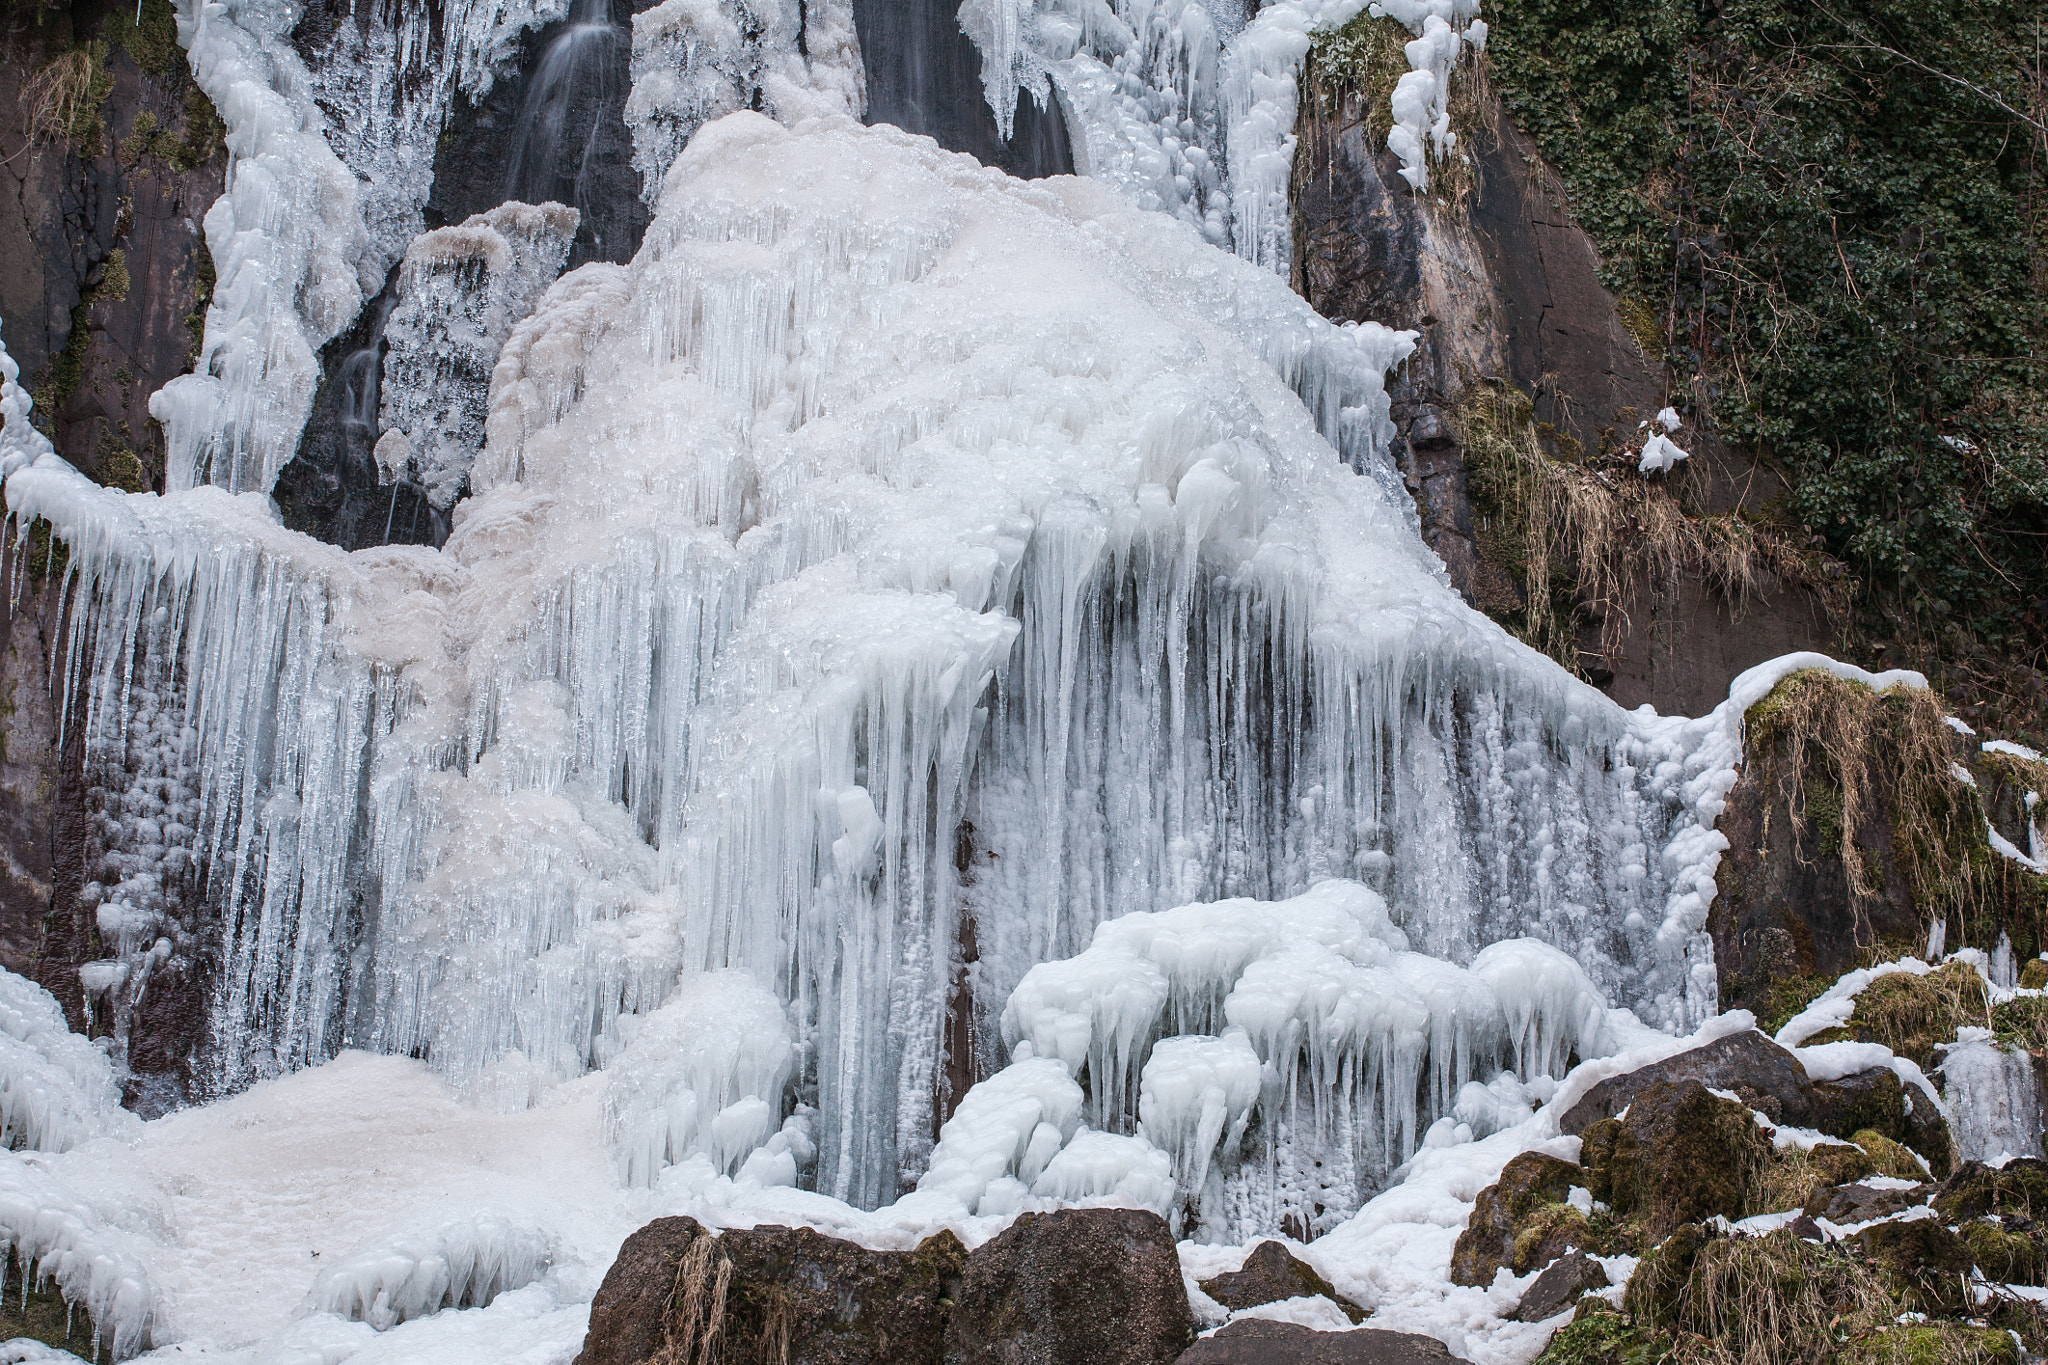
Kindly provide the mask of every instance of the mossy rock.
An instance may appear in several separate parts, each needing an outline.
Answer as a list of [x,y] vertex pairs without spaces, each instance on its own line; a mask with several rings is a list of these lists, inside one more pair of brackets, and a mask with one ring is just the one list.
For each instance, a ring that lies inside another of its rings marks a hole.
[[1935,1315],[1962,1313],[1968,1306],[1962,1283],[1974,1264],[1969,1244],[1935,1217],[1880,1222],[1857,1233],[1852,1241],[1858,1251],[1878,1265],[1889,1291],[1908,1309]]
[[2048,1162],[2038,1158],[2022,1158],[2009,1161],[2001,1168],[1993,1168],[1972,1160],[1953,1173],[1935,1193],[1932,1204],[1943,1217],[1958,1223],[1992,1214],[2033,1220],[2048,1217]]
[[2031,990],[2048,988],[2048,960],[2037,957],[2026,962],[2022,969],[2018,984],[2022,988]]
[[1983,978],[1966,962],[1952,962],[1924,975],[1898,971],[1877,979],[1857,995],[1854,1010],[1844,1032],[1855,1040],[1879,1043],[1925,1069],[1931,1065],[1933,1050],[1954,1041],[1959,1027],[1985,1024],[1990,1009]]
[[1655,1243],[1680,1225],[1722,1215],[1734,1220],[1750,1213],[1753,1192],[1767,1168],[1772,1152],[1745,1106],[1716,1096],[1698,1081],[1660,1082],[1641,1093],[1631,1104],[1606,1164],[1614,1214],[1634,1224],[1644,1242]]
[[1587,1186],[1596,1201],[1612,1204],[1612,1167],[1614,1150],[1620,1139],[1622,1125],[1620,1120],[1609,1118],[1591,1124],[1582,1132],[1580,1161],[1588,1180]]
[[2036,1285],[2044,1284],[2043,1272],[2048,1269],[2048,1252],[2026,1232],[2007,1227],[2002,1219],[1978,1218],[1962,1224],[1958,1233],[1969,1248],[1977,1267],[1986,1278],[2002,1283]]
[[1867,1129],[1854,1134],[1852,1140],[1870,1159],[1875,1166],[1877,1174],[1913,1181],[1924,1181],[1929,1173],[1910,1149],[1874,1130]]
[[1702,1224],[1688,1223],[1676,1228],[1663,1242],[1642,1258],[1629,1280],[1624,1293],[1623,1308],[1629,1314],[1653,1323],[1668,1321],[1675,1317],[1695,1263],[1701,1253],[1718,1235]]
[[1908,1108],[1902,1081],[1889,1067],[1875,1069],[1815,1085],[1818,1129],[1831,1136],[1848,1140],[1861,1130],[1875,1130],[1898,1141],[1905,1137]]
[[1632,1315],[1617,1311],[1600,1299],[1588,1297],[1582,1303],[1572,1322],[1554,1334],[1534,1365],[1656,1365],[1670,1357],[1673,1341],[1648,1329]]
[[1453,1283],[1469,1286],[1490,1285],[1499,1269],[1507,1267],[1520,1275],[1575,1247],[1597,1249],[1585,1216],[1564,1200],[1573,1186],[1584,1186],[1587,1176],[1580,1166],[1545,1154],[1525,1151],[1505,1166],[1499,1180],[1479,1193],[1471,1215],[1454,1248],[1451,1270]]
[[1947,1322],[1888,1326],[1844,1345],[1833,1359],[1840,1365],[2020,1365],[2024,1357],[2010,1334],[2000,1329]]
[[[1993,1007],[1990,1024],[1999,1042],[2007,1046],[2020,1046],[2038,1054],[2048,1049],[2048,996],[2021,996]],[[2036,966],[2048,968],[2048,964],[2037,960],[2029,964],[2029,970]]]

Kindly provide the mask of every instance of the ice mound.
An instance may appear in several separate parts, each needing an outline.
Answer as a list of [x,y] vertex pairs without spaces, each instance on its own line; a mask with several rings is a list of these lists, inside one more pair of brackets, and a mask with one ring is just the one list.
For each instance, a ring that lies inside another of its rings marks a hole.
[[367,1323],[379,1331],[450,1308],[484,1307],[500,1294],[527,1285],[547,1274],[555,1256],[552,1238],[542,1229],[524,1220],[490,1213],[481,1213],[372,1239],[320,1274],[307,1298],[308,1308]]
[[0,1152],[0,1255],[11,1254],[24,1272],[38,1283],[52,1283],[67,1301],[86,1307],[98,1333],[95,1347],[109,1350],[114,1360],[124,1360],[151,1348],[163,1313],[161,1294],[149,1267],[150,1245],[139,1236],[114,1226],[48,1172],[11,1152]]
[[578,222],[578,212],[560,205],[507,203],[458,225],[422,234],[409,246],[397,280],[397,301],[384,328],[389,347],[383,363],[381,437],[375,450],[383,482],[409,481],[425,489],[431,505],[445,512],[466,488],[469,468],[483,445],[491,375],[510,328],[529,314],[565,264]]
[[[963,1101],[955,1126],[989,1085],[1040,1095],[1069,1093],[1059,1083],[1069,1075],[1085,1082],[1090,1118],[1099,1129],[1132,1130],[1172,1157],[1178,1188],[1210,1232],[1232,1241],[1293,1225],[1320,1231],[1350,1216],[1416,1148],[1423,1130],[1456,1108],[1492,1131],[1530,1113],[1522,1081],[1543,1081],[1616,1046],[1606,1027],[1608,1005],[1578,964],[1556,948],[1527,938],[1490,945],[1466,968],[1411,952],[1378,894],[1355,882],[1327,881],[1286,902],[1235,900],[1125,916],[1101,923],[1087,951],[1028,971],[1003,1012],[1003,1034],[1020,1060]],[[1025,1180],[1033,1137],[1021,1105],[1005,1103],[977,1125]],[[950,1129],[940,1148],[967,1146]]]
[[107,1054],[87,1038],[72,1032],[56,999],[40,985],[0,968],[0,1147],[63,1153],[94,1137],[130,1133],[137,1120],[121,1106],[121,1088]]
[[[660,1010],[621,1021],[624,1047],[607,1067],[606,1126],[617,1154],[621,1178],[630,1185],[651,1185],[663,1167],[703,1155],[718,1174],[733,1175],[747,1162],[756,1180],[787,1163],[786,1179],[763,1179],[762,1183],[794,1184],[803,1150],[781,1131],[785,1088],[793,1078],[798,1051],[782,1002],[742,971],[722,971],[686,978]],[[781,1143],[759,1163],[749,1161],[756,1151],[779,1138]]]

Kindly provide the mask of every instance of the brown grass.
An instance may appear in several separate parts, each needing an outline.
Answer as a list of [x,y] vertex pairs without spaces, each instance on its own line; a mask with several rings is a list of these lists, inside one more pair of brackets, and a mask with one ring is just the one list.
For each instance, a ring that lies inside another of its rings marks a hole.
[[1599,650],[1614,653],[1630,630],[1632,611],[1645,585],[1658,592],[1684,581],[1705,580],[1739,613],[1770,575],[1803,583],[1825,595],[1839,592],[1786,533],[1733,516],[1693,517],[1659,484],[1548,454],[1529,399],[1511,386],[1475,383],[1451,418],[1464,448],[1474,505],[1484,513],[1480,539],[1489,559],[1519,569],[1527,591],[1521,638],[1571,668],[1578,669],[1580,620],[1600,620]]
[[1954,741],[1939,700],[1928,690],[1900,686],[1881,693],[1817,669],[1789,676],[1745,717],[1754,752],[1772,749],[1779,792],[1802,839],[1812,827],[1842,858],[1858,920],[1858,942],[1872,942],[1871,908],[1887,889],[1875,875],[1870,850],[1878,841],[1877,811],[1888,805],[1890,841],[1895,862],[1910,880],[1914,904],[1924,919],[1950,917],[1960,929],[1981,914],[1997,893],[1977,852],[1985,846],[1983,808],[1975,790],[1954,776]]
[[19,97],[32,141],[52,141],[72,135],[81,117],[90,107],[93,72],[92,56],[88,50],[81,48],[65,52],[47,64],[26,82]]

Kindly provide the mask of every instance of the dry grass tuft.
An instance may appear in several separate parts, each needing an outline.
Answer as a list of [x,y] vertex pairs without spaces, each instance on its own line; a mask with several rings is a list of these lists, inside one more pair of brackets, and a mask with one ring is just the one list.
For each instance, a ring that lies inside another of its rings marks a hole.
[[[1986,847],[1984,810],[1975,789],[1955,776],[1954,739],[1937,696],[1923,688],[1897,687],[1881,693],[1821,670],[1806,670],[1787,678],[1746,716],[1752,752],[1771,751],[1780,795],[1802,839],[1811,828],[1841,856],[1858,919],[1858,942],[1872,942],[1871,908],[1887,892],[1870,851],[1888,840],[1895,865],[1909,878],[1913,902],[1923,919],[1948,918],[1963,926],[1981,919],[1996,900],[2001,886],[1978,853]],[[1888,831],[1877,821],[1876,812],[1889,807]]]
[[1706,580],[1739,612],[1769,574],[1806,584],[1825,595],[1840,592],[1788,534],[1732,516],[1690,517],[1663,487],[1579,463],[1549,457],[1529,398],[1505,384],[1475,384],[1452,418],[1466,453],[1467,473],[1475,507],[1482,512],[1481,546],[1489,561],[1519,570],[1525,589],[1521,637],[1569,668],[1578,669],[1580,619],[1599,620],[1601,653],[1612,653],[1629,632],[1631,611],[1645,582],[1660,590],[1684,580]]
[[715,1365],[720,1359],[732,1265],[729,1259],[718,1253],[715,1237],[703,1234],[690,1243],[680,1262],[664,1323],[664,1344],[649,1360],[647,1365]]
[[92,103],[93,61],[89,50],[81,48],[66,52],[51,61],[26,82],[19,97],[32,140],[51,141],[74,135],[82,116],[88,112]]

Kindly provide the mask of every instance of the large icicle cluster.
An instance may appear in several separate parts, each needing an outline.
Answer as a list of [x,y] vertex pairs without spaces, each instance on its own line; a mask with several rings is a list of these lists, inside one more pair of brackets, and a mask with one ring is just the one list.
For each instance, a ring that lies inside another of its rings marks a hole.
[[579,219],[575,210],[555,204],[508,203],[460,224],[420,235],[409,246],[397,283],[397,301],[386,322],[380,439],[375,452],[385,482],[405,480],[424,488],[431,504],[444,513],[466,489],[470,467],[484,442],[491,374],[512,327],[529,315],[565,264]]
[[[1003,1036],[1031,1074],[1055,1057],[1063,1075],[1086,1077],[1089,1120],[1100,1129],[1135,1131],[1173,1157],[1178,1186],[1216,1240],[1235,1241],[1287,1227],[1319,1233],[1350,1216],[1440,1118],[1498,1101],[1486,1083],[1512,1069],[1501,1089],[1564,1073],[1574,1059],[1604,1054],[1607,1005],[1578,964],[1555,947],[1525,938],[1494,943],[1464,968],[1412,952],[1380,896],[1357,882],[1328,881],[1286,902],[1231,900],[1105,920],[1085,952],[1032,968],[1011,996],[1002,1019]],[[1029,1130],[1009,1155],[1028,1170]]]
[[[1330,875],[1360,879],[1385,898],[1415,951],[1464,963],[1494,940],[1529,935],[1567,948],[1596,987],[1662,1024],[1696,1019],[1711,1001],[1688,731],[1627,716],[1464,608],[1419,540],[1387,457],[1383,369],[1406,352],[1406,335],[1321,321],[1276,278],[1084,179],[1027,186],[899,133],[825,119],[792,130],[745,112],[703,127],[677,161],[639,259],[570,273],[510,335],[493,378],[488,434],[446,546],[342,553],[281,530],[266,500],[206,488],[162,498],[97,490],[45,452],[9,478],[9,506],[68,540],[89,744],[126,742],[125,688],[163,668],[201,755],[189,848],[229,936],[215,1000],[216,1080],[231,1085],[362,1045],[422,1057],[478,1098],[528,1104],[554,1082],[629,1054],[682,972],[743,968],[785,1008],[797,1059],[790,1079],[645,1074],[637,1102],[622,1081],[615,1138],[632,1179],[698,1158],[769,1182],[814,1158],[817,1189],[871,1207],[914,1183],[930,1163],[949,998],[963,982],[981,1045],[958,1064],[993,1071],[1002,1002],[1035,964],[1081,952],[1102,920],[1191,901],[1292,895]],[[1122,1134],[1103,1130],[1037,1175],[1072,1192],[1153,1180]],[[1218,1031],[1199,1056],[1228,1098],[1244,1053]],[[1210,1106],[1161,1081],[1152,1104],[1202,1128]],[[1206,1158],[1175,1141],[1184,1176]]]
[[633,16],[632,89],[624,114],[634,136],[635,164],[643,178],[643,195],[652,206],[658,203],[669,167],[699,126],[725,114],[750,107],[792,124],[803,118],[836,114],[858,117],[865,108],[865,82],[850,0],[665,0]]
[[1412,68],[1392,95],[1390,148],[1400,156],[1405,178],[1419,191],[1427,189],[1429,165],[1454,151],[1447,110],[1453,71],[1467,50],[1483,50],[1486,29],[1474,0],[1273,0],[1246,20],[1235,5],[1196,0],[971,0],[960,8],[960,24],[980,50],[988,102],[1006,134],[1020,92],[1064,102],[1078,170],[1117,188],[1141,206],[1174,214],[1200,229],[1209,241],[1285,275],[1292,255],[1288,189],[1293,167],[1300,73],[1314,33],[1339,27],[1366,10],[1396,19],[1417,35],[1405,52]]
[[444,5],[366,4],[326,33],[331,49],[310,66],[292,40],[300,8],[267,0],[215,0],[179,6],[178,31],[197,82],[222,115],[230,160],[226,191],[206,215],[205,228],[217,278],[195,371],[173,381],[151,399],[151,413],[166,426],[168,489],[215,483],[233,492],[267,492],[298,446],[320,376],[317,350],[349,325],[421,228],[421,210],[431,189],[434,152],[455,91],[479,98],[514,54],[521,34],[566,13],[567,0],[453,0]]

